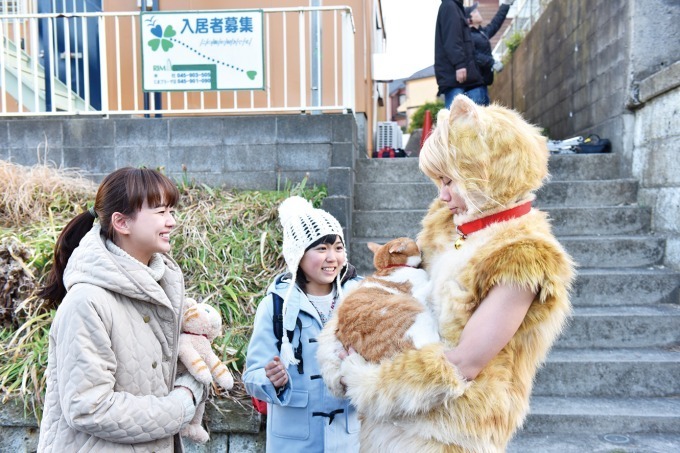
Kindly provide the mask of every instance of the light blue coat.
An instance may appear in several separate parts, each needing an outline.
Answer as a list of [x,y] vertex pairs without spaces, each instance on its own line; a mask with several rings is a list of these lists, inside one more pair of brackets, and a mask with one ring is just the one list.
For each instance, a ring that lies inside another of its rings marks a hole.
[[[296,364],[288,368],[288,382],[278,395],[273,385],[265,375],[264,366],[279,354],[273,329],[273,305],[272,296],[268,294],[260,303],[255,316],[253,334],[249,344],[243,380],[247,391],[250,395],[267,402],[267,452],[285,452],[326,453],[335,452],[350,453],[359,451],[359,435],[360,423],[356,412],[346,399],[338,399],[331,394],[324,384],[316,358],[317,348],[317,338],[323,328],[318,314],[303,292],[296,286],[291,295],[290,306],[300,306],[299,316],[302,326],[302,336],[299,327],[295,329],[292,345],[295,350],[302,340],[303,375],[299,373]],[[291,282],[286,279],[278,283],[278,276],[266,292],[275,292],[283,298]],[[353,285],[354,281],[350,280],[342,288]],[[331,419],[328,414],[335,414]]]

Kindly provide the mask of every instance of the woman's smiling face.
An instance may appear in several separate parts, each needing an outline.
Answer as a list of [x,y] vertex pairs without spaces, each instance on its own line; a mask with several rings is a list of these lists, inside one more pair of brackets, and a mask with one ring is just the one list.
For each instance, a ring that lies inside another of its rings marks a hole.
[[129,234],[125,239],[123,249],[132,256],[136,258],[147,265],[154,253],[167,253],[171,250],[170,233],[176,224],[173,207],[162,205],[151,208],[145,200],[142,207],[133,218],[128,218],[127,222]]
[[322,243],[315,246],[306,251],[300,262],[300,268],[307,278],[306,293],[314,295],[325,295],[330,293],[332,286],[340,271],[346,263],[346,259],[345,248],[340,236],[337,236],[335,242],[331,244]]

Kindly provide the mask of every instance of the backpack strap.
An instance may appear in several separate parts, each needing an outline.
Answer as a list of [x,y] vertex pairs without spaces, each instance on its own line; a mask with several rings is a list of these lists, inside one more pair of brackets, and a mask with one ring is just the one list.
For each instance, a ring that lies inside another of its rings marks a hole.
[[[296,321],[296,325],[300,332],[300,336],[299,340],[298,345],[294,350],[294,356],[298,361],[297,368],[299,374],[304,374],[303,360],[302,353],[302,326],[301,321],[298,316]],[[292,343],[293,332],[289,332],[289,339]]]
[[[283,316],[282,312],[283,302],[283,298],[276,293],[270,293],[272,297],[274,310],[273,313],[273,329],[275,337],[277,340],[277,348],[280,352],[282,342],[283,332]],[[287,334],[290,343],[292,343],[294,331],[288,331]],[[298,317],[296,324],[301,330],[301,322]]]
[[[275,337],[277,341],[276,345],[278,350],[280,351],[283,337],[283,316],[282,312],[283,302],[283,298],[276,293],[272,292],[271,294],[273,302],[273,329]],[[299,362],[297,366],[299,374],[304,374],[302,354],[302,341],[300,340],[298,345],[294,350],[295,357]],[[300,338],[302,334],[302,325],[299,316],[296,320],[296,326],[300,331]],[[294,335],[294,331],[286,331],[290,343],[292,344]]]

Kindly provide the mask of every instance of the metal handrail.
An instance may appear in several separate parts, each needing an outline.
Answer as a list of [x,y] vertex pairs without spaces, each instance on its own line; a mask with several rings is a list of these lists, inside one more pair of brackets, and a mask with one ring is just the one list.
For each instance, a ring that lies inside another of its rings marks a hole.
[[[162,92],[159,96],[147,95],[148,105],[142,106],[141,40],[140,11],[1,14],[0,19],[0,116],[109,115],[174,115],[262,113],[320,111],[355,111],[355,74],[354,43],[356,30],[351,7],[347,6],[263,8],[265,75],[265,90],[241,90]],[[311,53],[306,47],[311,38],[305,23],[311,13],[323,15],[332,28],[323,38],[325,45],[333,49],[333,57],[324,57],[327,64],[324,80],[331,80],[316,105],[309,105],[311,81],[307,73]],[[33,69],[22,68],[19,56],[11,53],[8,49],[19,42],[26,45],[25,53],[34,61]],[[271,68],[271,45],[283,43],[283,67]],[[93,102],[93,91],[89,88],[91,81],[101,84],[100,106],[82,107]],[[99,77],[90,70],[91,62],[89,56],[92,46],[98,46]],[[99,35],[98,44],[87,40],[87,29],[98,26]],[[38,25],[43,21],[48,45],[39,46]],[[65,48],[60,52],[55,51],[57,31],[61,32]],[[121,33],[129,33],[131,48],[121,48]],[[71,41],[79,33],[83,47],[71,48]],[[277,20],[279,35],[273,36],[272,20]],[[290,27],[291,17],[297,16],[298,27]],[[80,95],[66,88],[55,89],[61,86],[74,87]],[[70,67],[75,60],[80,64],[76,71]],[[36,63],[38,59],[47,63],[47,69]],[[253,9],[236,9],[229,12],[249,11]],[[161,11],[177,13],[197,11]],[[158,98],[163,106],[156,104]]]

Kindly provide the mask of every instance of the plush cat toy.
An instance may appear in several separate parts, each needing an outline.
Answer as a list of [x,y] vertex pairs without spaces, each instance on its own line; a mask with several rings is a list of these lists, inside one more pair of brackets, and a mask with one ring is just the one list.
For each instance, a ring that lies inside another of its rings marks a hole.
[[[434,320],[426,305],[430,287],[426,271],[418,267],[421,261],[420,252],[415,241],[409,238],[401,237],[390,241],[384,245],[370,242],[367,245],[374,254],[374,265],[377,271],[366,278],[345,297],[332,320],[327,325],[325,331],[334,331],[336,340],[332,343],[320,342],[327,346],[333,345],[333,352],[327,351],[325,347],[319,349],[318,354],[326,356],[335,354],[339,351],[351,347],[367,361],[376,363],[406,349],[413,348],[419,349],[427,344],[440,341]],[[325,374],[324,379],[329,378],[330,384],[335,384],[333,391],[340,395],[342,391],[337,382],[330,374]]]
[[[214,381],[224,389],[229,391],[233,386],[233,378],[230,372],[212,350],[211,342],[221,334],[222,323],[220,314],[216,309],[206,303],[197,303],[192,299],[187,299],[186,308],[182,320],[182,330],[179,341],[179,360],[196,379],[204,384],[209,385]],[[205,407],[204,401],[197,406],[195,415],[189,425],[182,429],[181,435],[200,443],[206,442],[209,438],[209,434],[201,425]]]
[[[531,206],[536,193],[548,175],[548,151],[545,137],[515,111],[496,105],[481,107],[462,94],[454,98],[451,109],[439,111],[436,126],[419,153],[420,168],[441,191],[422,221],[418,242],[432,287],[428,303],[434,313],[441,341],[403,350],[374,364],[358,354],[350,354],[339,361],[331,355],[336,340],[330,331],[327,338],[319,336],[319,351],[325,349],[329,354],[317,356],[323,376],[331,376],[333,386],[342,377],[345,393],[361,416],[361,452],[396,451],[440,453],[498,453],[506,451],[508,443],[527,415],[534,377],[571,312],[569,290],[574,275],[573,262],[552,233],[547,214]],[[482,363],[466,376],[459,364]],[[516,296],[518,290],[534,297],[529,301]],[[527,311],[518,321],[517,302]],[[493,341],[495,334],[508,341],[503,345]],[[512,328],[504,331],[506,321]]]

